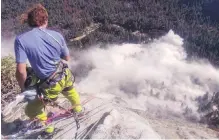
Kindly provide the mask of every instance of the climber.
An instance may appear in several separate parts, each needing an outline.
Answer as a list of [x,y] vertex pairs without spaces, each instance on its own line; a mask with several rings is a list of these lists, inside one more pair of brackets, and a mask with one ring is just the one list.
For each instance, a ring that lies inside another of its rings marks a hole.
[[[34,72],[39,79],[39,83],[37,87],[37,93],[47,98],[52,100],[56,100],[60,92],[71,102],[72,107],[72,111],[77,114],[78,113],[82,113],[82,107],[80,104],[80,98],[78,93],[73,86],[73,76],[68,66],[64,61],[70,61],[70,54],[63,36],[59,33],[55,31],[47,29],[48,21],[48,14],[46,9],[41,4],[37,4],[29,9],[26,13],[21,16],[22,23],[27,23],[32,29],[16,37],[14,44],[15,53],[17,66],[16,71],[16,77],[22,92],[25,90],[25,81],[27,77],[26,64],[27,60],[28,60]],[[43,110],[44,104],[39,98],[35,98],[34,100],[28,103],[25,109],[25,114],[31,119],[38,118],[42,124],[47,120],[47,116]]]

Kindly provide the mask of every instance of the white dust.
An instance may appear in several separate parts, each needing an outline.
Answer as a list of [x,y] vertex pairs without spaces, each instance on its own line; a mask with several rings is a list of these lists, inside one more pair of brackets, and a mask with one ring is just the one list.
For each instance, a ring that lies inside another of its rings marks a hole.
[[174,115],[192,117],[198,120],[199,114],[197,111],[198,105],[196,98],[207,93],[213,94],[213,92],[219,91],[219,69],[214,67],[205,61],[199,60],[189,60],[185,51],[183,48],[183,39],[171,30],[168,34],[148,44],[136,44],[108,45],[108,48],[103,49],[98,46],[92,47],[90,49],[81,51],[72,51],[73,58],[70,64],[76,76],[76,87],[79,91],[95,95],[112,94],[122,98],[128,102],[130,108],[136,108],[145,111],[150,111],[151,113],[159,111],[161,114],[170,115],[170,114]]

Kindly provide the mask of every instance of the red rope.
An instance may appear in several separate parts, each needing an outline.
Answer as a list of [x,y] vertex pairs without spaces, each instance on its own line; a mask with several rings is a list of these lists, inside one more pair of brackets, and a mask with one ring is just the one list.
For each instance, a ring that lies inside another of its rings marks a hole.
[[[54,114],[58,114],[57,115],[49,117],[48,119],[47,117],[46,123],[50,123],[48,122],[50,121],[54,118],[60,115],[62,115],[66,114],[67,115],[66,113],[67,113],[71,114],[70,110],[74,109],[76,106],[80,105],[84,106],[83,105],[87,104],[87,103],[95,98],[96,98],[98,97],[90,96],[89,98],[84,100],[84,101],[81,102],[83,103],[75,105],[72,109],[72,106],[71,108],[67,110],[66,109],[64,113],[62,113],[63,111],[59,111],[56,113]],[[44,106],[44,110],[46,106],[46,104],[43,99],[42,96],[39,96],[39,98],[42,102]],[[34,118],[31,122],[33,122],[39,120],[38,118]],[[63,108],[62,110],[64,110]]]

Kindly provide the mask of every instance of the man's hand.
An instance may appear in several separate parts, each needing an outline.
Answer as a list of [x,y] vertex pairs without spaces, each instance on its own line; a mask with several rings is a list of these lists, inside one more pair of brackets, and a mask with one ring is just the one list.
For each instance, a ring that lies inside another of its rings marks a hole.
[[16,74],[16,78],[21,89],[22,92],[24,89],[24,84],[27,76],[26,67],[26,63],[17,63]]

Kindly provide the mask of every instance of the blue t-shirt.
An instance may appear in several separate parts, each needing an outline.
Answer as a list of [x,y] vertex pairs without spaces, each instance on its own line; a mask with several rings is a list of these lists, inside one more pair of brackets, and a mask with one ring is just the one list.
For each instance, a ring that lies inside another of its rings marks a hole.
[[[16,59],[16,63],[26,63],[27,59],[29,60],[31,66],[36,74],[40,79],[44,79],[50,76],[56,69],[56,65],[60,60],[63,57],[69,55],[69,51],[63,36],[59,33],[58,32],[47,29],[44,28],[42,32],[39,28],[33,28],[33,29],[16,37],[14,45]],[[50,35],[46,34],[49,33]]]

